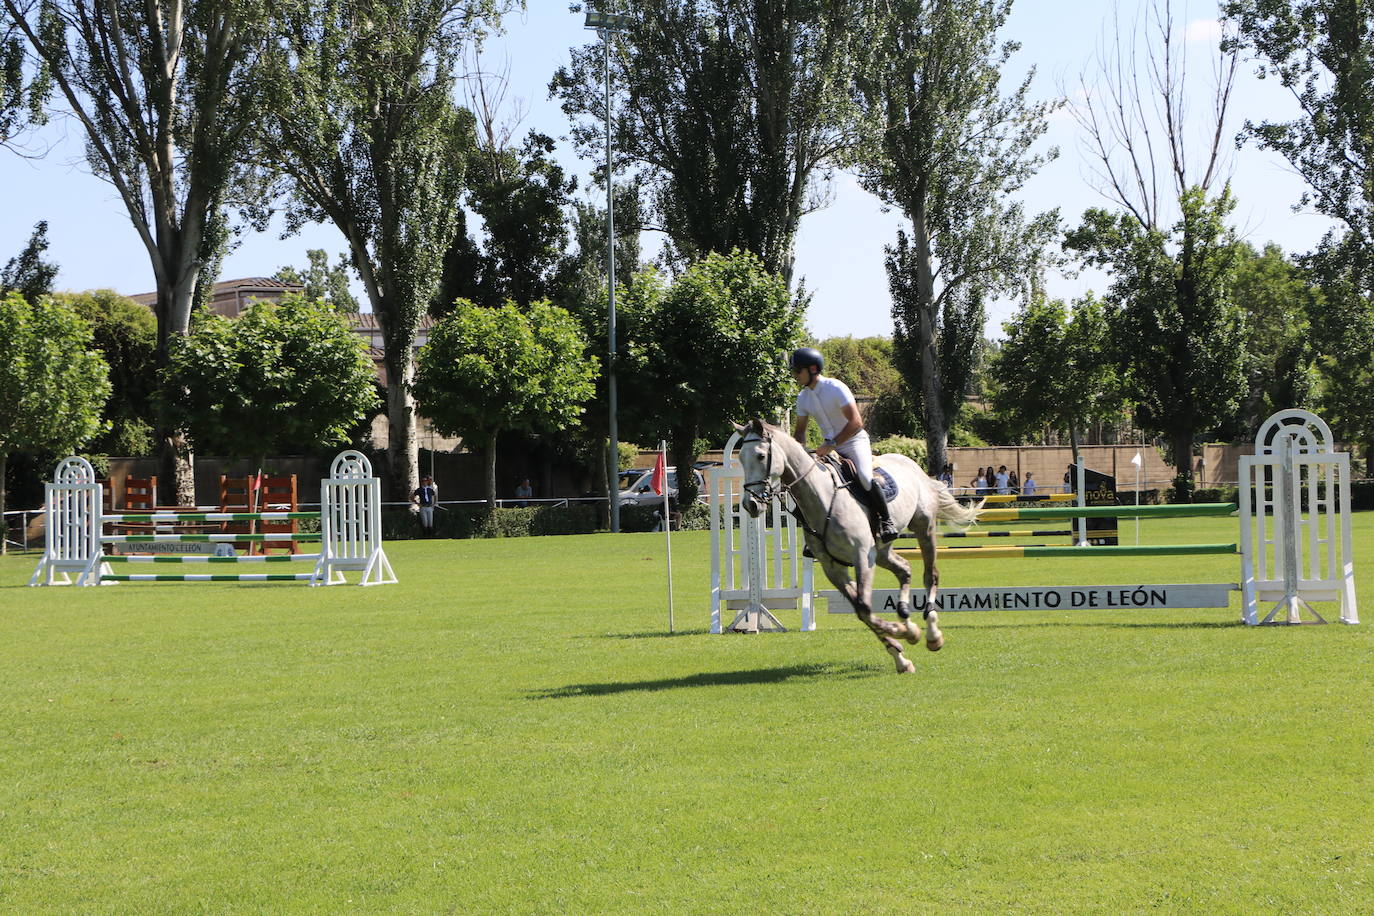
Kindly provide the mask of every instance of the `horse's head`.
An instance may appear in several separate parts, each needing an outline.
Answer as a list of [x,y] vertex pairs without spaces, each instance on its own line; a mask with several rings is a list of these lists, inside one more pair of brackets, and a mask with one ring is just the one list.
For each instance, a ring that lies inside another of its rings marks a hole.
[[742,507],[751,517],[758,518],[772,499],[780,493],[780,481],[785,462],[784,455],[780,448],[775,447],[774,436],[777,431],[756,418],[747,425],[734,424],[741,437],[737,453],[743,471],[744,481],[740,503]]

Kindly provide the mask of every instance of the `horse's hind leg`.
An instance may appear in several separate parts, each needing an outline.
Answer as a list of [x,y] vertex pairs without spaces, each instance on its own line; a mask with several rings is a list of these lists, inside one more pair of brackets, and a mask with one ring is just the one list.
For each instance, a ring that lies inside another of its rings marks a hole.
[[910,601],[911,566],[907,560],[895,552],[891,543],[878,547],[876,561],[879,566],[890,571],[896,576],[900,587],[897,609],[905,630],[903,637],[908,642],[914,645],[921,642],[920,628],[912,618],[913,610]]
[[927,625],[926,636],[926,648],[931,651],[938,651],[944,644],[943,635],[938,625],[938,613],[939,607],[937,601],[939,576],[936,562],[937,556],[937,540],[934,520],[928,520],[923,524],[913,524],[913,529],[918,539],[922,553],[924,572],[923,579],[926,592],[924,616]]

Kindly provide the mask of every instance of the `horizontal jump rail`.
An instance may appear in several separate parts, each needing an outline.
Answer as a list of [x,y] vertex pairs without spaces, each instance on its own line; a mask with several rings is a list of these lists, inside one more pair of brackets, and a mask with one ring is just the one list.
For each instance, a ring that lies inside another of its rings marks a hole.
[[283,563],[320,560],[321,554],[314,554],[237,556],[231,557],[175,555],[144,555],[103,555],[102,559],[106,562],[149,563],[206,563],[223,564],[267,562],[272,563]]
[[[1088,558],[1108,556],[1137,556],[1235,554],[1239,552],[1236,543],[1224,544],[1132,545],[1100,546],[1006,546],[940,548],[936,554],[941,558],[1008,558],[1061,557]],[[897,553],[904,556],[920,556],[919,549],[899,549]]]
[[320,533],[301,533],[282,532],[250,534],[246,533],[194,534],[113,535],[101,535],[100,540],[106,543],[139,543],[204,542],[273,541],[319,541],[324,536]]
[[127,582],[180,582],[229,581],[305,581],[315,578],[315,573],[277,574],[118,574],[109,573],[100,575],[100,581]]
[[[940,531],[939,538],[990,538],[1013,537],[1072,537],[1075,533],[1072,529],[1052,530],[1028,529],[1008,529],[1010,530]],[[1090,531],[1091,537],[1114,537],[1118,535],[1117,530],[1109,530],[1102,529]],[[906,537],[914,537],[914,535],[907,535]]]
[[1077,494],[1068,493],[1066,494],[1034,494],[1030,495],[1010,494],[990,494],[981,498],[987,503],[1030,502],[1068,502],[1077,500]]
[[1008,521],[1048,519],[1108,517],[1121,518],[1163,518],[1217,516],[1225,516],[1236,512],[1238,507],[1233,503],[1198,503],[1194,504],[1170,504],[1154,506],[1103,506],[987,509],[979,510],[978,521]]
[[201,522],[256,521],[281,521],[301,519],[320,519],[320,512],[188,512],[162,512],[147,514],[124,514],[102,515],[100,520],[104,523]]

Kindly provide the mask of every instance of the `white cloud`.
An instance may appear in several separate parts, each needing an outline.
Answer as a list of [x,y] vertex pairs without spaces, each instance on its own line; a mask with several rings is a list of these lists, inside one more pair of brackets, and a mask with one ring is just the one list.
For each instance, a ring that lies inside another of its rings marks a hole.
[[1205,42],[1213,44],[1217,43],[1221,40],[1223,32],[1221,21],[1214,19],[1200,19],[1189,22],[1184,31],[1184,39],[1189,42]]

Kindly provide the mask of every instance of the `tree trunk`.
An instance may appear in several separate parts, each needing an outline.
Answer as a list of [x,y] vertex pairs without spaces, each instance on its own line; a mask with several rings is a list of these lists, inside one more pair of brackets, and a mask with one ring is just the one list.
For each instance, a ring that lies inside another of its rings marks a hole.
[[388,429],[387,460],[390,492],[393,500],[407,502],[419,483],[419,455],[415,416],[415,401],[410,386],[414,378],[414,364],[411,347],[407,344],[399,354],[388,342],[385,356],[388,372],[387,401]]
[[677,502],[679,509],[690,505],[698,499],[699,491],[693,471],[696,459],[695,448],[698,426],[693,426],[674,428],[669,446],[672,463],[676,469],[678,486]]
[[484,449],[485,475],[484,484],[488,508],[495,509],[497,497],[496,486],[496,468],[498,432],[493,430]]
[[918,345],[921,356],[921,396],[923,419],[928,450],[928,462],[932,474],[939,474],[947,462],[947,453],[949,426],[944,407],[944,388],[939,361],[938,342],[936,338],[937,304],[935,300],[932,255],[922,207],[913,207],[913,227],[912,232],[917,264],[917,314]]
[[[174,284],[169,285],[168,275],[175,265],[171,263],[156,271],[159,286],[155,310],[158,328],[157,366],[160,372],[168,366],[172,339],[188,335],[192,300],[199,271],[199,265],[177,277]],[[160,443],[160,494],[156,497],[165,505],[192,507],[197,505],[194,471],[194,454],[184,430],[161,428],[156,433]],[[176,398],[177,392],[165,392],[166,396]]]
[[157,497],[163,504],[181,507],[193,507],[197,505],[194,469],[194,456],[193,451],[183,431],[165,430],[160,433],[160,493]]
[[1175,486],[1175,502],[1191,502],[1194,485],[1192,470],[1192,445],[1193,437],[1192,430],[1175,429],[1171,436],[1176,477]]

